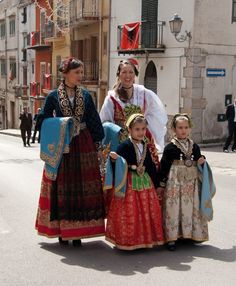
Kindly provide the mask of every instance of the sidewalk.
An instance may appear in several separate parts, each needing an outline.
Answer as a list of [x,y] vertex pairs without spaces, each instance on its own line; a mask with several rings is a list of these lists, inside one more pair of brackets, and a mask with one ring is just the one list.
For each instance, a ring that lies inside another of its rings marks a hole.
[[[5,130],[0,130],[0,134],[8,135],[17,137],[21,137],[21,134],[20,129],[3,129]],[[197,144],[201,147],[199,148],[208,148],[220,146],[223,146],[224,142],[219,142],[217,143],[205,143],[201,144],[203,143]]]
[[17,137],[21,137],[21,133],[20,129],[2,129],[4,130],[0,130],[0,134],[8,135]]

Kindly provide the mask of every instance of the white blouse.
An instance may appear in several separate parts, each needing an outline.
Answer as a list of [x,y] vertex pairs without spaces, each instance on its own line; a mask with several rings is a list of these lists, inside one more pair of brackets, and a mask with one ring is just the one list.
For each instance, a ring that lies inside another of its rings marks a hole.
[[128,104],[133,104],[141,107],[142,110],[144,110],[144,115],[148,123],[148,128],[152,134],[156,145],[159,151],[162,151],[164,147],[164,137],[166,133],[166,126],[168,118],[164,107],[158,95],[151,91],[152,90],[147,89],[142,85],[134,84],[134,91],[133,96],[128,103],[125,103],[120,100],[118,95],[116,94],[114,90],[110,90],[104,101],[103,105],[100,112],[100,117],[102,122],[109,121],[114,123],[114,105],[111,96],[118,102],[123,110]]

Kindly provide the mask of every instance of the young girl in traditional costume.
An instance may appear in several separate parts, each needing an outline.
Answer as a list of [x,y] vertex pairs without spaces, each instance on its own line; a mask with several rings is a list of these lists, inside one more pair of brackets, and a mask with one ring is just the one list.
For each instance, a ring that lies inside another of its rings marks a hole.
[[[167,242],[167,246],[169,250],[175,250],[176,246],[175,243],[179,238],[190,239],[194,241],[201,242],[208,240],[208,229],[207,220],[212,220],[212,213],[211,198],[214,194],[214,186],[210,169],[201,153],[199,146],[190,139],[189,136],[192,125],[191,121],[188,115],[184,114],[178,114],[173,117],[172,126],[175,135],[169,144],[165,147],[160,164],[160,185],[164,188],[163,205],[163,221],[165,238]],[[201,166],[204,166],[204,177],[200,171],[203,170]],[[208,177],[209,177],[211,182],[207,187]],[[206,209],[206,202],[208,202],[208,209]],[[199,179],[201,175],[201,182]]]
[[[157,175],[157,170],[152,158],[145,139],[145,134],[147,126],[147,122],[142,114],[132,114],[126,124],[129,131],[129,138],[118,146],[117,152],[111,152],[110,156],[115,163],[114,190],[108,215],[106,233],[106,239],[115,245],[118,249],[131,250],[141,248],[150,248],[154,246],[163,244],[162,216],[157,193],[155,188],[158,186]],[[105,188],[109,186],[112,187],[112,183],[107,181],[107,175],[113,169],[108,166],[105,181]]]

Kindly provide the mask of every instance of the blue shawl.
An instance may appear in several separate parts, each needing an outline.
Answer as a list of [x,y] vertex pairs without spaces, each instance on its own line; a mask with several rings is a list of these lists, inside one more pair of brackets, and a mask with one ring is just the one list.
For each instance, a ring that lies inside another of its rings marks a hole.
[[119,132],[121,129],[121,127],[111,122],[104,122],[102,125],[104,130],[105,136],[102,142],[103,145],[107,145],[110,144],[110,151],[116,151],[117,148],[120,142],[119,141]]
[[57,117],[53,118],[44,119],[41,130],[40,149],[40,157],[45,163],[45,171],[46,177],[52,180],[56,180],[57,175],[57,171],[63,155],[63,153],[69,153],[69,145],[72,137],[73,123],[73,119],[70,117]]
[[207,221],[211,221],[213,218],[213,212],[212,199],[215,194],[216,190],[215,184],[214,184],[212,172],[210,167],[208,163],[206,162],[202,165],[204,166],[198,165],[198,167],[200,174],[201,187],[200,204],[200,210],[202,214],[207,220]]
[[[106,168],[106,172],[104,180],[103,190],[112,189],[114,185],[115,192],[115,196],[120,197],[125,197],[126,185],[127,179],[127,175],[128,167],[126,161],[123,157],[119,156],[115,162],[115,173],[113,177],[113,172],[112,163],[109,155],[107,161]],[[113,183],[113,179],[114,177],[114,181]]]

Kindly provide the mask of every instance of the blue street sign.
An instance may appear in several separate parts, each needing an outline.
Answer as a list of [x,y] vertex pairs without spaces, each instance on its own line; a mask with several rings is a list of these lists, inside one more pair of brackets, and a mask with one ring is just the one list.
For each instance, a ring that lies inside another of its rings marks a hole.
[[207,68],[206,71],[206,76],[209,77],[224,77],[226,74],[226,69],[211,68]]

